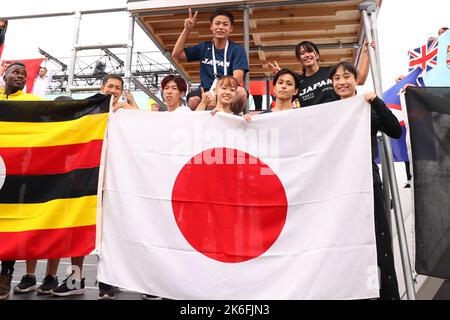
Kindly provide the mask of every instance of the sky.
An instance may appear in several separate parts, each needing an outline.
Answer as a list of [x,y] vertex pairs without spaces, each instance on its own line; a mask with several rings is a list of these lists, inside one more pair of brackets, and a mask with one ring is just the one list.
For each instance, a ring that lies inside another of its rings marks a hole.
[[[378,21],[383,88],[387,89],[395,83],[395,78],[399,75],[407,73],[408,60],[407,51],[425,43],[429,36],[436,36],[439,28],[445,26],[450,26],[450,0],[426,0],[426,6],[413,4],[411,0],[384,0],[379,13]],[[17,59],[36,58],[41,57],[36,48],[41,48],[57,58],[69,57],[71,52],[74,25],[73,17],[66,17],[10,20],[3,55],[3,59]],[[126,0],[29,0],[14,0],[14,6],[3,6],[0,15],[4,17],[57,12],[125,7]],[[80,32],[80,44],[84,45],[126,42],[128,29],[128,17],[126,12],[97,15],[87,15],[83,17]],[[157,51],[157,49],[140,28],[136,24],[135,31],[135,51]],[[372,85],[369,78],[362,91],[371,90]],[[164,63],[168,62],[160,55],[154,55]]]

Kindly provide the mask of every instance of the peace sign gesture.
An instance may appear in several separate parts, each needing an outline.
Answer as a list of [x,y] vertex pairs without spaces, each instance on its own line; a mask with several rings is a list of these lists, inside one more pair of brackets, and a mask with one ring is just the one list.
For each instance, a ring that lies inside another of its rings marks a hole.
[[269,62],[269,64],[272,68],[272,72],[275,73],[279,72],[281,69],[281,68],[278,63],[277,61],[272,62],[274,63]]
[[189,16],[184,22],[184,28],[189,31],[190,31],[193,29],[196,22],[197,21],[198,11],[196,11],[194,15],[192,15],[192,11],[190,7],[189,10]]

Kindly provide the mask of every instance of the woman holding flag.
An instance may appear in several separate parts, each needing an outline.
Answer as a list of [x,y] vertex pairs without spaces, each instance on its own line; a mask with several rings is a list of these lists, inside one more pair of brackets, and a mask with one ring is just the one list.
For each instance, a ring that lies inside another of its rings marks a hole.
[[[377,258],[380,276],[380,299],[391,300],[399,300],[398,284],[395,271],[390,231],[388,226],[387,217],[381,180],[378,167],[374,160],[378,157],[377,132],[381,131],[393,138],[398,138],[402,135],[402,130],[397,119],[385,104],[374,92],[365,93],[365,99],[371,106],[371,130],[372,162],[374,197],[375,233],[376,240]],[[333,88],[340,99],[346,99],[356,96],[357,72],[355,66],[347,62],[342,62],[330,68],[330,79],[332,80]]]

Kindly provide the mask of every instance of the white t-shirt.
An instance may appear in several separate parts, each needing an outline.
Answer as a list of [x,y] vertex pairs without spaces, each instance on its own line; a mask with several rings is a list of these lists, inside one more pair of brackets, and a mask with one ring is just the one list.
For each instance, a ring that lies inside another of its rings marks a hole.
[[35,79],[32,92],[35,95],[42,97],[44,97],[46,93],[47,89],[52,78],[53,72],[54,71],[48,70],[47,74],[46,75],[43,79],[39,76]]
[[177,111],[193,111],[187,106],[181,106],[177,107],[174,111],[174,112]]

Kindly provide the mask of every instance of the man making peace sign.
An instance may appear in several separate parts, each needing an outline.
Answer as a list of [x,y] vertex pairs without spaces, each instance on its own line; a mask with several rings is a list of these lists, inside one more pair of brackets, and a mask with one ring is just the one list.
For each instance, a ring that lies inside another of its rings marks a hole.
[[[189,9],[189,16],[184,23],[184,29],[180,35],[175,45],[172,55],[175,58],[180,60],[187,59],[189,62],[194,61],[200,61],[200,71],[201,88],[194,91],[188,94],[187,99],[188,105],[192,110],[196,109],[201,100],[201,89],[212,92],[216,83],[217,79],[224,75],[232,75],[241,84],[245,73],[249,71],[248,62],[245,51],[243,47],[229,40],[229,36],[233,28],[234,18],[232,14],[226,10],[220,9],[216,10],[210,17],[211,24],[210,27],[213,37],[212,41],[203,42],[191,47],[185,48],[185,44],[189,34],[193,29],[197,20],[198,12],[193,15],[191,9]],[[246,90],[242,87],[238,87],[237,95],[236,110],[241,112],[247,101],[248,95]]]

